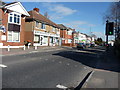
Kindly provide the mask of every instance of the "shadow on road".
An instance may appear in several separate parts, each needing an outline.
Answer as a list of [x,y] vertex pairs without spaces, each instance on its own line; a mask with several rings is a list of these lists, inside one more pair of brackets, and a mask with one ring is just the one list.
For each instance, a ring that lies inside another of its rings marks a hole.
[[69,59],[72,60],[79,62],[87,66],[97,69],[105,70],[109,71],[120,72],[120,63],[119,61],[115,56],[112,51],[114,49],[112,49],[107,52],[106,52],[104,48],[93,48],[95,49],[90,49],[78,50],[74,51],[76,50],[64,51],[62,51],[58,53],[52,54],[54,55],[58,55]]

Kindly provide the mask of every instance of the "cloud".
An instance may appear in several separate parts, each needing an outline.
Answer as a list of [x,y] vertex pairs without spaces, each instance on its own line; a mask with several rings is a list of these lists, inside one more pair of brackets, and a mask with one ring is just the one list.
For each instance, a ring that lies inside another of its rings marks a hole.
[[84,21],[83,21],[73,21],[68,24],[73,25],[83,25],[88,23]]
[[73,9],[72,9],[61,4],[51,3],[42,3],[43,7],[47,8],[49,11],[53,12],[50,16],[50,18],[55,19],[60,19],[66,16],[74,14],[74,13],[78,11]]
[[81,28],[80,25],[82,25],[86,24],[86,22],[78,21],[72,21],[74,22],[64,23],[63,23],[65,26],[70,27],[77,30],[87,30],[87,28]]
[[[97,26],[96,25],[88,23],[89,22],[83,21],[71,21],[73,22],[63,23],[63,24],[69,27],[73,28],[77,30],[89,30],[90,26],[91,27]],[[83,27],[85,28],[82,28]]]
[[62,15],[65,16],[73,14],[78,11],[76,10],[74,10],[70,8],[64,6],[60,4],[56,4],[58,5],[53,5],[50,9],[49,7],[50,10]]

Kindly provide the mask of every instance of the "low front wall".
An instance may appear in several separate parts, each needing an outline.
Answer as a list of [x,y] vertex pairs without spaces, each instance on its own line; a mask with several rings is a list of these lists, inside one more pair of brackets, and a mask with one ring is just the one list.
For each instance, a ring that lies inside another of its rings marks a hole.
[[72,47],[72,43],[68,43],[66,44],[62,44],[62,46],[65,46]]

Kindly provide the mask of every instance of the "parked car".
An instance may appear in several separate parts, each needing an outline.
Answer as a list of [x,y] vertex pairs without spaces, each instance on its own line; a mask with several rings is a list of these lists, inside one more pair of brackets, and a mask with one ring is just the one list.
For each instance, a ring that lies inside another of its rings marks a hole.
[[77,43],[77,47],[78,49],[82,49],[86,48],[85,44],[83,43]]
[[90,47],[95,47],[95,44],[91,44]]
[[89,42],[88,44],[87,42],[85,46],[87,47],[85,48],[87,48],[91,47],[90,46]]

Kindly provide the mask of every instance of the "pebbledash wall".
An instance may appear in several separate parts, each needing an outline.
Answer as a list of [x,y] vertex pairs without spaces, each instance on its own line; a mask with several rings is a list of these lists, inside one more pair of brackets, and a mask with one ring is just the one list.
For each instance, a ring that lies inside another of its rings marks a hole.
[[[0,9],[0,11],[2,14],[2,19],[1,23],[2,22],[0,26],[2,26],[2,29],[0,31],[0,42],[1,46],[8,46],[6,45],[15,46],[19,46],[24,45],[24,37],[25,33],[24,35],[25,27],[25,17],[28,16],[29,16],[29,15],[20,2],[14,2],[12,3],[6,4],[5,6]],[[17,8],[19,9],[16,9]],[[20,11],[17,11],[18,10]]]

